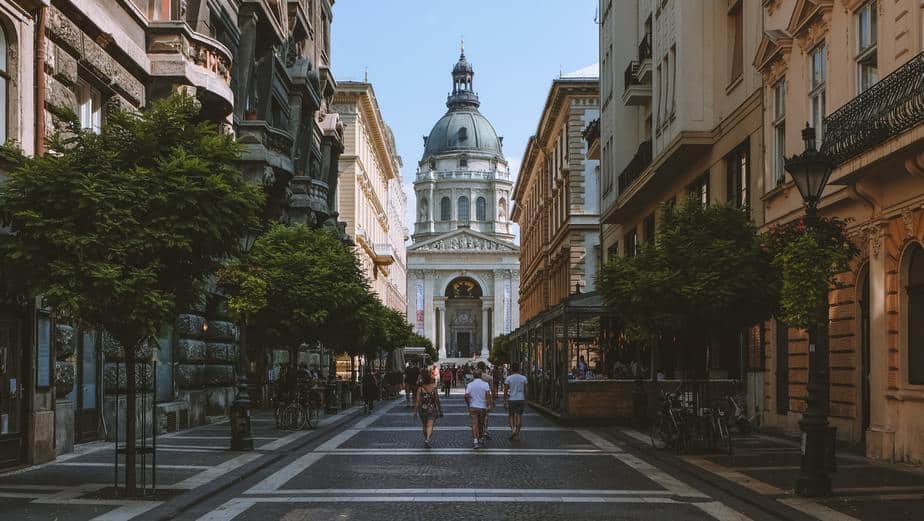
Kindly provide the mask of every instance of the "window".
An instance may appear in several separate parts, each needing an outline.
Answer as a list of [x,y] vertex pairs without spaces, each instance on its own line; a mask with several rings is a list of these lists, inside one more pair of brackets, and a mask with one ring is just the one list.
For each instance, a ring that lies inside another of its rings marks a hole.
[[826,63],[826,49],[823,43],[810,52],[810,81],[809,104],[811,110],[810,117],[810,122],[816,133],[816,141],[819,147],[823,140],[824,127],[825,105]]
[[459,167],[467,167],[468,165],[467,157],[466,156],[462,156],[459,160]]
[[6,143],[8,135],[8,117],[7,115],[9,98],[8,89],[10,76],[8,70],[8,59],[9,45],[6,36],[5,30],[0,25],[0,144]]
[[459,196],[457,203],[457,220],[462,221],[470,221],[470,212],[469,199],[465,196]]
[[726,158],[727,186],[727,201],[735,206],[739,208],[749,208],[749,144],[746,142],[740,146]]
[[101,98],[99,92],[94,89],[84,82],[79,82],[77,88],[78,105],[81,128],[89,130],[95,133],[99,133],[101,124]]
[[657,67],[655,76],[657,84],[657,95],[656,104],[657,108],[656,127],[658,131],[660,131],[663,119],[662,115],[664,104],[664,98],[663,94],[664,90],[664,76],[662,73],[662,66],[660,63]]
[[481,221],[486,221],[486,201],[484,197],[478,197],[476,200],[476,220]]
[[877,58],[877,14],[876,1],[871,1],[862,6],[856,13],[857,27],[857,93],[863,92],[878,81]]
[[443,221],[447,221],[451,220],[451,201],[449,197],[442,197],[440,205],[440,219]]
[[924,250],[919,245],[915,245],[910,252],[911,255],[908,274],[908,357],[907,361],[909,384],[924,385]]
[[784,167],[785,155],[785,89],[786,91],[785,79],[780,79],[773,87],[773,161],[772,166],[776,185],[782,184],[785,179],[785,169]]
[[672,46],[669,52],[668,58],[669,70],[669,82],[668,86],[670,90],[669,97],[669,115],[673,116],[676,109],[676,89],[677,85],[676,78],[676,46]]
[[708,171],[688,187],[688,192],[691,199],[699,202],[704,207],[708,205],[710,200],[710,192],[709,188],[710,180],[710,175]]
[[644,243],[649,245],[654,243],[655,239],[656,229],[655,218],[655,214],[651,213],[645,218],[644,223]]
[[732,5],[729,10],[727,24],[728,30],[727,34],[730,63],[729,79],[729,83],[733,82],[739,78],[743,72],[743,2],[739,0]]
[[626,247],[626,256],[634,257],[638,255],[639,251],[639,247],[637,231],[636,229],[633,229],[627,233],[624,238]]

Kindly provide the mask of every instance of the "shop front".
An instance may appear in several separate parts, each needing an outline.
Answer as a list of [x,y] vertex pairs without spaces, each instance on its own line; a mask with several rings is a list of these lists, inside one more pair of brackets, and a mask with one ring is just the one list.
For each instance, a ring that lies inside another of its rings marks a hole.
[[24,426],[24,371],[25,361],[23,356],[26,338],[26,320],[15,308],[0,308],[0,468],[20,463],[24,448],[23,436]]
[[713,403],[743,391],[742,379],[745,351],[739,340],[731,339],[706,349],[688,349],[676,342],[663,342],[659,345],[627,342],[617,325],[616,317],[606,310],[599,293],[573,295],[558,305],[535,317],[512,333],[512,361],[519,363],[528,379],[529,402],[539,409],[566,422],[595,422],[626,423],[649,416],[662,391],[683,393],[689,402]]

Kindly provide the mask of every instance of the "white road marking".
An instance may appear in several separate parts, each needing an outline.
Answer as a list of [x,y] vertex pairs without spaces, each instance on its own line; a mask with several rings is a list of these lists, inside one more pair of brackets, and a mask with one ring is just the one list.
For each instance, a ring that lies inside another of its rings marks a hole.
[[[625,495],[646,496],[656,496],[671,495],[671,491],[663,490],[640,490],[580,489],[499,489],[477,488],[438,488],[416,489],[280,489],[269,493],[275,495],[303,496],[347,494],[372,495],[394,495],[398,494],[413,495],[442,494],[452,494],[467,495],[471,494],[514,495],[520,496],[527,495],[548,495],[569,496],[592,495],[604,496],[608,495],[619,496]],[[250,494],[249,490],[246,494]]]
[[[56,466],[90,467],[112,467],[114,463],[110,462],[103,463],[99,462],[66,462],[64,463],[57,463]],[[172,465],[158,464],[156,468],[161,469],[198,470],[212,468],[211,466],[201,465]],[[140,467],[140,460],[138,464]],[[4,488],[1,485],[0,488]]]
[[254,505],[256,502],[250,499],[232,499],[214,510],[200,517],[197,521],[228,521],[236,517]]
[[747,488],[761,495],[785,495],[785,491],[774,486],[754,478],[743,473],[715,463],[704,458],[686,456],[681,458],[687,462],[711,473],[737,484]]
[[[408,426],[402,426],[392,427],[385,426],[381,427],[368,427],[362,430],[365,432],[377,432],[406,431],[421,432],[421,426],[410,427]],[[520,432],[549,432],[553,431],[558,432],[571,432],[573,429],[562,427],[522,427]],[[471,426],[445,426],[437,424],[434,428],[434,435],[436,435],[441,431],[471,431]],[[491,426],[490,430],[493,432],[509,432],[510,428],[506,426],[501,427]]]
[[708,502],[701,502],[691,503],[695,506],[719,521],[752,521],[751,518],[737,511],[718,501],[710,501]]
[[[230,436],[207,436],[185,435],[179,436],[174,436],[169,439],[176,440],[186,440],[190,439],[203,440],[226,440],[230,441]],[[271,436],[264,437],[258,436],[252,436],[251,439],[256,440],[276,440],[280,439],[279,437]]]
[[248,490],[247,494],[271,493],[279,488],[309,467],[325,456],[323,453],[309,452],[283,468],[269,476]]
[[792,497],[794,498],[780,498],[778,501],[804,513],[814,517],[820,521],[859,521],[858,519],[838,511],[825,506],[810,499]]
[[597,448],[579,449],[498,449],[486,448],[482,449],[464,448],[439,448],[427,449],[423,448],[417,449],[410,448],[404,449],[357,448],[355,449],[338,449],[322,453],[327,455],[342,456],[346,455],[353,456],[359,455],[364,456],[394,456],[417,455],[470,455],[475,454],[489,456],[598,456],[605,453]]
[[279,438],[271,442],[255,448],[261,451],[270,451],[279,449],[297,440],[310,434],[312,431],[298,431]]
[[206,484],[216,479],[221,476],[238,468],[262,456],[262,454],[256,453],[246,453],[225,462],[210,468],[176,484],[172,487],[186,489],[192,489]]
[[162,504],[162,502],[156,501],[136,501],[124,505],[111,511],[94,518],[90,521],[127,521]]

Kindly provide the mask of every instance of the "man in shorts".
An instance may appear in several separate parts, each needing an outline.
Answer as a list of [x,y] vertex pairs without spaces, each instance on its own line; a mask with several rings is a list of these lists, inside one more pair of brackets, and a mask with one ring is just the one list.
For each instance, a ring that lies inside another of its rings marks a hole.
[[[497,384],[494,380],[491,371],[483,361],[478,361],[477,368],[481,373],[481,379],[485,381],[488,385],[492,398],[496,398]],[[488,418],[486,414],[482,424],[481,435],[482,433],[482,439],[491,439],[491,438],[488,432]]]
[[519,373],[519,363],[512,363],[510,368],[511,374],[505,379],[504,386],[505,401],[508,411],[508,421],[511,431],[510,440],[517,440],[522,426],[522,417],[524,412],[527,382],[526,377]]
[[483,448],[484,440],[483,426],[485,425],[488,412],[493,406],[493,397],[490,391],[490,387],[487,382],[482,379],[480,371],[477,368],[474,372],[474,378],[466,388],[465,399],[471,418],[471,427],[473,438],[473,449]]

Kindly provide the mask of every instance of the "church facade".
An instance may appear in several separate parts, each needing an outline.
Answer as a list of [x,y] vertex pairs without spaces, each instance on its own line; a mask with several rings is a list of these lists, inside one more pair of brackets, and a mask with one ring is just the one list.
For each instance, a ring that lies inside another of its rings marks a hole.
[[408,318],[418,333],[430,339],[439,352],[440,359],[486,357],[493,337],[513,331],[518,326],[519,248],[513,241],[513,224],[510,218],[512,183],[508,166],[502,151],[502,138],[498,137],[492,125],[479,111],[480,102],[473,88],[474,72],[463,51],[452,72],[453,88],[447,100],[447,111],[424,139],[424,153],[419,163],[414,184],[417,212],[412,245],[408,247]]

